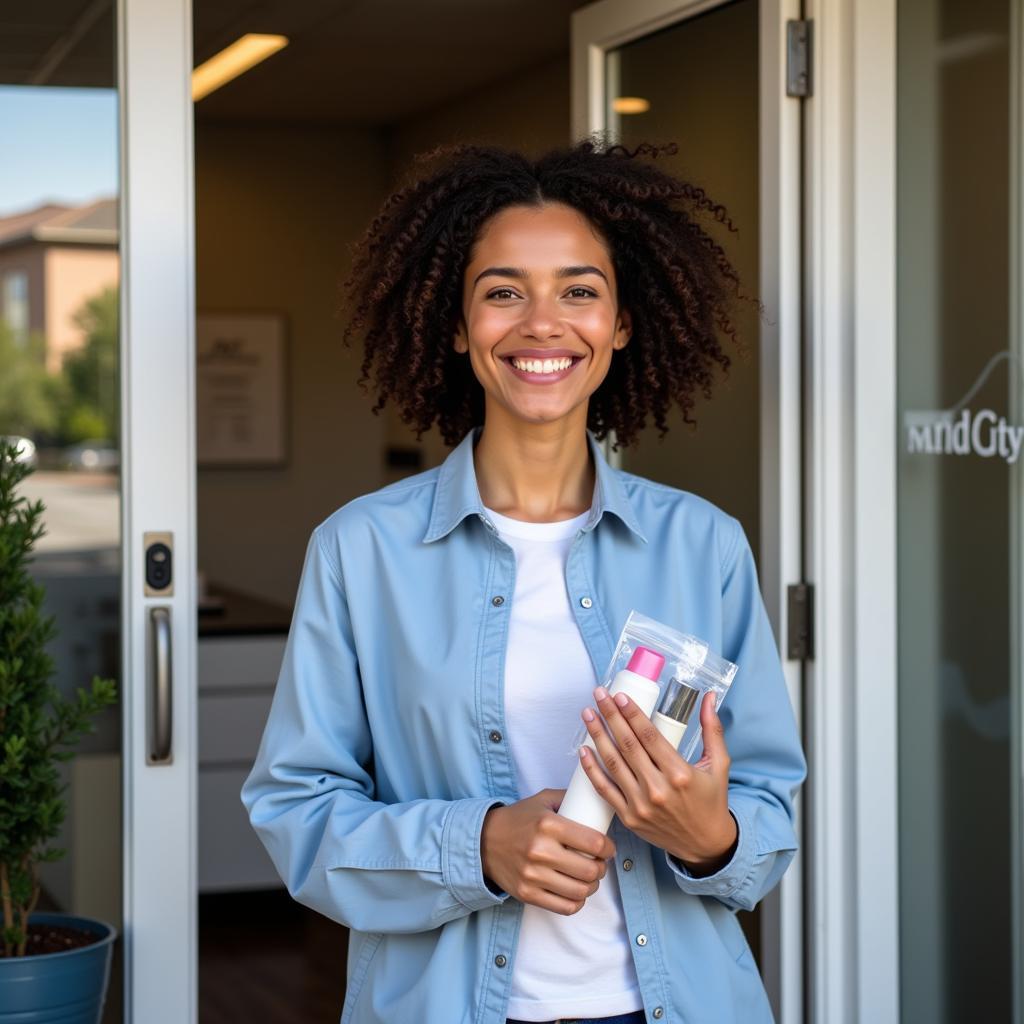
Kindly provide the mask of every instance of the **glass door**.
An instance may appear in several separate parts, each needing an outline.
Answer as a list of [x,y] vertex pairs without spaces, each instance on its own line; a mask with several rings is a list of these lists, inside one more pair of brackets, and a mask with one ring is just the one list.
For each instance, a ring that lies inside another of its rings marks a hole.
[[[665,159],[680,176],[703,188],[714,201],[725,206],[738,233],[711,223],[750,295],[756,293],[765,307],[765,317],[740,311],[737,326],[748,351],[734,356],[727,380],[720,384],[712,401],[695,409],[695,431],[675,413],[664,441],[651,426],[637,446],[607,456],[626,470],[701,494],[741,520],[756,555],[766,603],[783,651],[787,585],[801,580],[800,188],[800,100],[787,96],[785,77],[785,21],[799,16],[799,5],[752,0],[718,3],[653,0],[635,4],[604,0],[585,7],[573,15],[573,136],[603,129],[625,144],[675,141],[679,154]],[[744,922],[779,1021],[802,1020],[803,992],[802,866],[798,857],[775,892]],[[801,710],[801,662],[787,659],[784,664],[795,711]]]
[[44,612],[54,618],[52,681],[65,698],[97,676],[116,680],[119,701],[102,712],[62,769],[67,813],[56,845],[67,853],[42,867],[39,908],[106,920],[119,930],[103,1023],[182,1024],[194,1019],[193,708],[190,680],[194,678],[193,541],[191,137],[187,3],[164,0],[104,0],[86,5],[17,5],[6,10],[0,72],[0,122],[4,127],[4,159],[0,161],[0,434],[15,438],[29,471],[17,492],[30,502],[42,501],[44,534],[36,543],[29,571],[45,592]]
[[968,5],[932,0],[899,0],[897,7],[897,390],[900,421],[898,487],[900,996],[902,1021],[1021,1020],[1020,921],[1022,472],[1021,439],[1024,432],[1021,301],[1021,9],[1011,1]]

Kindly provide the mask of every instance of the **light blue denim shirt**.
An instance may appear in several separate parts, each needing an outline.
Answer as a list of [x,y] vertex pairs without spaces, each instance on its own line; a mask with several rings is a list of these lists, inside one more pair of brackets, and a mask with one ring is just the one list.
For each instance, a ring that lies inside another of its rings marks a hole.
[[[257,758],[240,794],[251,820],[294,899],[351,928],[342,1024],[504,1024],[523,904],[484,882],[480,850],[481,823],[488,808],[520,800],[504,716],[504,664],[516,567],[513,549],[499,538],[482,505],[472,459],[478,426],[436,467],[350,501],[317,526],[309,540],[280,676]],[[569,599],[598,681],[608,666],[621,629],[631,608],[701,638],[740,667],[720,713],[731,758],[729,803],[740,830],[731,861],[710,877],[693,878],[679,863],[614,821],[610,833],[618,849],[614,862],[647,1020],[685,1024],[754,1024],[772,1019],[762,984],[734,910],[751,908],[776,884],[795,853],[793,798],[805,775],[805,763],[749,546],[738,521],[695,495],[611,467],[590,431],[586,433],[597,471],[593,505],[568,554],[564,577]],[[567,756],[566,785],[576,762]]]

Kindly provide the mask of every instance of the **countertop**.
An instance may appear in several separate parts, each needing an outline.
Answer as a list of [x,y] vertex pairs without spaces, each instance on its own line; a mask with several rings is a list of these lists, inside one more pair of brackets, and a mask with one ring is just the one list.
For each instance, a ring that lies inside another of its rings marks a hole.
[[257,596],[225,586],[210,584],[208,590],[210,598],[223,600],[223,607],[205,608],[201,602],[198,611],[198,633],[199,637],[253,635],[287,635],[292,617],[292,609]]

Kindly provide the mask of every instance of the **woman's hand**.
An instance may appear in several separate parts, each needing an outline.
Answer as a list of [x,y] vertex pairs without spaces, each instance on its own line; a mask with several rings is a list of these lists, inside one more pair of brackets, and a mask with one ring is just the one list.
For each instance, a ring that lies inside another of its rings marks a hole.
[[730,760],[712,693],[706,694],[700,712],[705,751],[699,763],[691,766],[670,744],[638,706],[623,693],[611,699],[602,686],[594,691],[601,717],[588,707],[581,712],[602,764],[585,745],[580,748],[581,762],[597,793],[614,808],[623,824],[641,837],[678,858],[695,875],[712,874],[729,861],[738,838],[738,827],[728,808],[728,776]]
[[565,793],[564,789],[546,789],[511,805],[491,808],[486,814],[481,835],[481,850],[484,875],[520,901],[568,916],[579,911],[606,873],[606,859],[615,855],[615,846],[610,838],[588,827],[559,816],[556,812]]

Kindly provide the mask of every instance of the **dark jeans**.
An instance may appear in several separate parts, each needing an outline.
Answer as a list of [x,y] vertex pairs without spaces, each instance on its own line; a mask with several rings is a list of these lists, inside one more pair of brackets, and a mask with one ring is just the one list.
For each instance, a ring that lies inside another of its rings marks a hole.
[[[643,1009],[628,1013],[606,1017],[568,1018],[560,1018],[554,1021],[540,1022],[540,1024],[645,1024],[646,1020]],[[530,1024],[530,1022],[522,1022],[508,1017],[505,1024]]]

